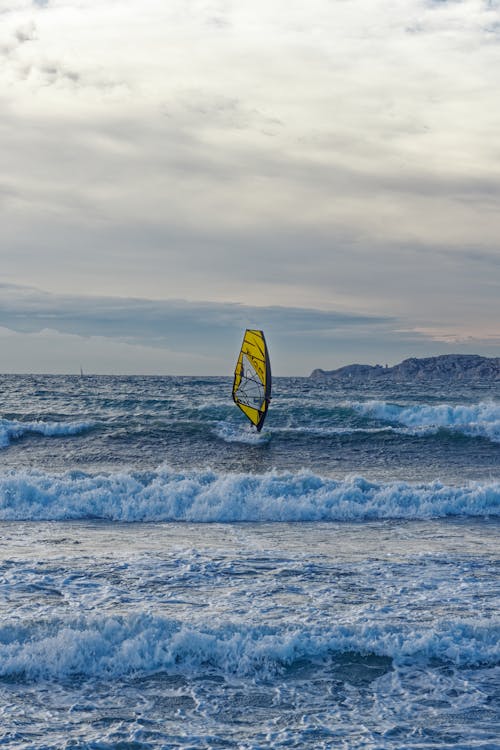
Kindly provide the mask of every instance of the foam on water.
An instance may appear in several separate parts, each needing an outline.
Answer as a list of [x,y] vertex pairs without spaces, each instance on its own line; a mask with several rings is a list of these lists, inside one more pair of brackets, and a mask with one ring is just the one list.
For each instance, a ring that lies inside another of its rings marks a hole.
[[12,440],[21,438],[28,433],[33,433],[42,435],[48,437],[68,435],[75,435],[90,429],[95,425],[91,422],[85,421],[63,422],[37,421],[26,422],[14,420],[0,419],[0,448],[4,448],[8,446]]
[[218,473],[211,470],[177,471],[163,465],[155,471],[88,474],[79,471],[58,474],[32,470],[20,471],[14,470],[0,474],[0,520],[56,520],[97,518],[119,521],[266,522],[355,521],[393,518],[422,519],[461,515],[482,517],[500,515],[500,482],[469,483],[463,486],[448,486],[437,481],[426,484],[412,484],[405,482],[378,483],[354,476],[339,480],[319,476],[309,471],[290,473],[271,471],[264,474]]
[[308,435],[316,437],[322,437],[329,438],[333,436],[354,435],[377,435],[385,433],[394,433],[401,434],[402,430],[391,426],[375,427],[357,427],[339,426],[317,427],[303,425],[296,427],[273,427],[273,433],[293,434],[295,433]]
[[270,441],[271,437],[270,433],[266,432],[258,432],[250,426],[243,427],[224,421],[216,423],[213,432],[216,436],[229,443],[240,443],[250,445],[265,445]]
[[448,404],[432,405],[424,404],[420,405],[406,406],[375,400],[363,402],[349,402],[349,406],[361,415],[379,420],[403,425],[414,430],[416,434],[428,434],[436,432],[440,429],[445,429],[473,437],[483,437],[495,442],[500,442],[500,404],[491,401],[468,405],[452,405]]
[[500,661],[500,625],[489,620],[449,620],[427,625],[394,625],[359,622],[347,625],[327,622],[325,627],[283,628],[237,622],[223,622],[216,625],[194,626],[174,619],[142,613],[107,616],[82,616],[69,620],[50,619],[27,625],[10,624],[0,628],[0,673],[2,677],[23,676],[29,679],[60,678],[75,675],[114,678],[133,673],[167,672],[204,673],[210,669],[222,674],[269,678],[295,663],[305,660],[320,664],[339,653],[376,654],[400,663],[440,659],[459,666],[494,665]]
[[334,747],[391,750],[497,748],[499,661],[497,520],[500,515],[500,385],[450,390],[449,384],[371,387],[316,385],[308,379],[277,379],[275,396],[266,426],[274,438],[253,432],[231,400],[231,379],[2,376],[0,435],[2,470],[0,474],[0,737],[8,747],[77,747],[220,748],[330,750]]

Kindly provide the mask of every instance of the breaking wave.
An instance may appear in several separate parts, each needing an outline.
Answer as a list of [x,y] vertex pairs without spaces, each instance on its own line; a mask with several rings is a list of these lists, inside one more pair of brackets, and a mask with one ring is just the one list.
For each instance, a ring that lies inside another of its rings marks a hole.
[[93,427],[93,423],[84,421],[72,422],[53,422],[37,421],[25,422],[14,420],[0,419],[0,448],[4,448],[10,445],[11,441],[22,437],[28,433],[40,434],[48,437],[78,434]]
[[12,623],[0,627],[0,676],[39,679],[79,676],[117,678],[125,675],[161,672],[206,673],[207,669],[224,674],[267,678],[305,660],[326,666],[339,654],[343,654],[374,655],[402,664],[438,658],[458,666],[496,664],[500,659],[500,626],[489,620],[443,620],[431,626],[366,623],[339,624],[328,622],[322,627],[282,628],[263,625],[245,625],[229,622],[189,625],[174,619],[140,612],[127,615],[82,615],[68,620],[50,619],[23,625]]
[[425,434],[434,433],[441,429],[457,432],[470,437],[483,437],[495,442],[500,442],[500,404],[493,402],[482,402],[470,405],[452,405],[448,404],[403,406],[382,401],[373,400],[364,402],[350,402],[349,406],[362,416],[394,424],[398,424],[414,430],[415,434],[420,433]]
[[405,482],[376,483],[356,476],[340,480],[322,477],[307,471],[288,473],[273,471],[262,474],[236,473],[218,473],[208,469],[177,471],[163,465],[155,471],[89,474],[81,472],[58,474],[32,470],[3,472],[0,476],[0,520],[37,520],[102,519],[127,522],[182,521],[198,523],[215,522],[279,522],[356,521],[382,519],[424,519],[458,515],[483,517],[500,515],[500,482],[471,483],[463,486],[446,485],[439,482],[412,484]]

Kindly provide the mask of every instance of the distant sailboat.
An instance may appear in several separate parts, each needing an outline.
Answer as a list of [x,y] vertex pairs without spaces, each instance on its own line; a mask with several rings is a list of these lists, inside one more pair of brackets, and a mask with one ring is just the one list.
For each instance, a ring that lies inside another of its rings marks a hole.
[[80,366],[80,377],[83,377],[84,375],[84,373],[81,364]]
[[260,433],[268,410],[271,397],[271,371],[269,355],[264,335],[261,330],[247,329],[245,333],[235,369],[232,395],[235,402]]

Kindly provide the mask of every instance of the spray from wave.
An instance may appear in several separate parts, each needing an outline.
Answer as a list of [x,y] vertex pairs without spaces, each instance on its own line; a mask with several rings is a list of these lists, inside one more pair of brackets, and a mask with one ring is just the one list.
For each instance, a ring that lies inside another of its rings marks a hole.
[[48,437],[78,434],[92,428],[94,423],[84,421],[68,422],[53,422],[37,421],[25,422],[14,420],[0,419],[0,448],[4,448],[10,445],[11,441],[20,438],[29,433],[42,435]]
[[403,425],[418,434],[431,434],[444,429],[471,437],[483,437],[495,442],[500,442],[500,404],[493,402],[482,402],[470,405],[452,405],[448,404],[403,406],[382,401],[372,400],[364,402],[349,402],[349,406],[362,416],[393,424]]
[[164,465],[155,471],[88,474],[81,472],[58,474],[39,471],[11,471],[0,474],[0,520],[39,520],[102,519],[126,522],[177,521],[198,523],[352,521],[384,519],[424,519],[458,515],[483,517],[500,515],[500,482],[472,483],[462,486],[451,486],[436,482],[417,484],[402,482],[376,483],[357,476],[339,480],[322,477],[308,471],[294,473],[273,471],[262,474],[236,473],[218,473],[211,470],[177,471]]
[[204,674],[209,670],[224,674],[265,678],[271,677],[304,660],[326,665],[339,654],[358,654],[361,665],[365,655],[387,658],[386,671],[392,660],[402,664],[419,660],[438,659],[458,665],[495,664],[500,660],[499,625],[487,620],[444,620],[432,626],[403,624],[394,626],[372,622],[344,624],[329,623],[324,626],[281,628],[277,626],[253,625],[224,621],[217,624],[186,624],[175,619],[138,612],[127,615],[84,615],[66,620],[51,619],[24,625],[13,624],[0,628],[0,677],[23,675],[31,679],[59,678],[73,675],[114,678],[129,674],[160,672]]
[[229,443],[240,443],[255,446],[259,446],[268,444],[271,438],[270,433],[264,432],[256,432],[255,429],[249,426],[241,427],[238,425],[234,425],[229,422],[218,422],[213,429],[213,433],[219,438]]

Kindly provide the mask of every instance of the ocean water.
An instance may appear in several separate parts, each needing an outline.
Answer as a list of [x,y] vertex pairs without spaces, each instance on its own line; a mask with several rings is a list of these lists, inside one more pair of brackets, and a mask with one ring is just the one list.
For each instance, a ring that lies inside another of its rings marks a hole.
[[388,750],[448,748],[500,749],[499,519],[500,515],[500,387],[394,385],[384,388],[332,387],[302,379],[275,378],[273,400],[263,434],[255,434],[230,399],[230,378],[0,376],[0,746],[16,748],[182,749],[357,748]]

